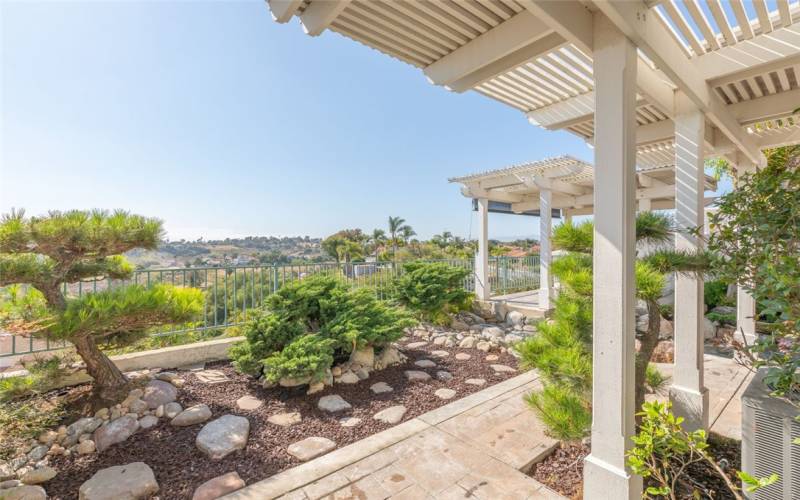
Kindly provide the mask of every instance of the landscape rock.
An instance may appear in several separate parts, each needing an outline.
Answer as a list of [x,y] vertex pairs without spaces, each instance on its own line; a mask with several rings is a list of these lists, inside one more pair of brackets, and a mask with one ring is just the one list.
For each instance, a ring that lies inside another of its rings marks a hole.
[[101,418],[93,417],[83,417],[67,427],[65,431],[66,435],[62,444],[67,447],[74,445],[77,442],[80,435],[93,432],[105,421]]
[[139,399],[135,399],[129,406],[129,410],[133,413],[142,414],[149,409],[149,404]]
[[270,416],[267,420],[271,423],[283,427],[288,427],[295,424],[301,422],[302,418],[300,412],[283,412]]
[[505,333],[503,329],[497,326],[488,326],[483,328],[481,332],[481,336],[486,339],[495,339],[502,338]]
[[88,440],[82,442],[78,444],[76,449],[77,453],[81,455],[85,455],[93,453],[96,451],[96,446],[94,440]]
[[367,368],[363,367],[355,371],[355,373],[359,379],[360,380],[365,380],[370,377],[369,376],[369,372]]
[[450,353],[448,351],[440,350],[433,350],[435,351],[431,351],[431,355],[437,357],[441,358],[448,357]]
[[37,445],[27,453],[28,460],[32,462],[36,462],[44,458],[48,451],[49,451],[49,447],[46,445]]
[[406,345],[406,348],[411,349],[417,349],[425,346],[429,343],[427,342],[413,342]]
[[135,401],[140,399],[143,395],[143,390],[138,388],[130,391],[126,398],[119,405],[129,407],[131,403]]
[[173,379],[179,378],[179,374],[175,372],[171,371],[162,371],[164,372],[160,372],[154,377],[158,380],[161,380],[167,382],[172,382]]
[[476,337],[468,336],[461,340],[459,344],[457,345],[461,348],[464,348],[469,349],[474,348],[477,341]]
[[525,317],[521,312],[517,311],[509,311],[506,317],[506,323],[510,326],[517,328],[521,328],[524,324]]
[[79,500],[136,500],[149,498],[159,491],[159,487],[151,468],[142,462],[135,462],[126,465],[114,466],[99,470],[87,481],[80,486],[79,493]]
[[48,481],[57,475],[57,471],[53,467],[43,466],[29,471],[20,477],[20,479],[23,484],[32,485],[40,484]]
[[137,419],[126,415],[109,422],[107,425],[97,428],[94,433],[93,438],[98,452],[102,452],[112,445],[125,441],[137,430],[139,425]]
[[705,316],[703,319],[703,327],[704,339],[708,340],[709,339],[716,337],[717,331],[717,325],[712,321]]
[[204,404],[199,404],[186,409],[176,416],[170,421],[171,425],[180,427],[189,426],[208,421],[212,415],[210,408]]
[[481,341],[476,344],[476,348],[481,351],[486,352],[488,352],[491,348],[491,344],[485,341]]
[[493,361],[497,361],[499,358],[499,356],[492,354],[485,356],[485,361],[489,362]]
[[390,385],[385,382],[379,382],[372,385],[369,389],[375,394],[381,394],[391,392],[394,390]]
[[46,491],[41,486],[25,485],[18,486],[8,489],[3,489],[0,497],[3,500],[46,500],[47,496]]
[[430,380],[431,376],[427,372],[414,370],[408,370],[404,372],[404,373],[408,381],[413,382]]
[[494,370],[495,373],[510,373],[518,371],[516,369],[506,365],[498,364],[493,364],[489,366]]
[[455,318],[451,323],[450,327],[454,330],[460,331],[464,331],[469,329],[469,324],[465,322],[458,318]]
[[372,367],[375,361],[375,356],[374,349],[372,346],[368,346],[362,349],[354,350],[351,354],[350,358],[350,362],[360,364],[361,366]]
[[433,344],[439,346],[443,345],[447,341],[447,337],[445,336],[438,336],[440,337],[436,337],[433,341]]
[[442,388],[437,390],[434,394],[439,398],[445,400],[451,399],[456,395],[456,391],[452,389],[446,388]]
[[233,415],[223,415],[223,416],[206,424],[197,435],[196,442],[197,447],[212,459],[220,459],[237,450],[245,448],[249,436],[250,424],[247,418]]
[[325,387],[325,383],[323,382],[316,382],[310,384],[308,389],[306,392],[306,394],[310,395],[323,391]]
[[[207,369],[209,370],[201,370],[194,373],[195,376],[200,382],[208,384],[215,384],[227,382],[231,380],[223,371],[219,370]],[[172,382],[176,381],[174,377],[171,381]]]
[[49,446],[53,444],[57,440],[58,435],[55,431],[51,430],[47,430],[38,436],[38,441],[43,444]]
[[278,382],[280,386],[285,387],[295,387],[307,384],[311,382],[311,376],[303,377],[298,378],[288,377],[281,378]]
[[389,345],[384,348],[378,356],[375,362],[374,367],[377,369],[383,369],[387,367],[402,363],[407,359],[395,346]]
[[154,427],[158,424],[159,420],[156,416],[151,415],[147,415],[139,419],[139,427],[144,430]]
[[672,322],[662,317],[660,321],[659,339],[664,340],[673,338],[674,332],[674,327]]
[[361,423],[361,419],[356,417],[344,417],[340,419],[339,418],[339,422],[342,427],[354,427],[360,424]]
[[304,462],[310,460],[326,453],[336,447],[336,443],[324,437],[309,437],[301,441],[288,445],[287,452],[294,457]]
[[177,388],[170,383],[159,380],[151,380],[144,389],[144,393],[141,399],[148,404],[149,409],[154,409],[161,405],[165,405],[169,403],[174,402],[177,397]]
[[183,409],[179,403],[175,402],[171,402],[164,405],[164,416],[167,418],[173,418],[183,411]]
[[349,384],[354,384],[358,383],[361,379],[357,375],[351,371],[348,371],[343,373],[340,377],[336,379],[336,383]]
[[339,395],[329,395],[321,398],[318,403],[318,408],[324,411],[331,412],[337,412],[347,410],[353,407]]
[[453,375],[449,372],[447,371],[441,370],[436,372],[436,378],[441,381],[447,382],[453,379]]
[[455,359],[461,361],[466,361],[470,359],[471,359],[471,355],[466,353],[460,353],[462,352],[455,354]]
[[373,417],[373,419],[381,421],[385,423],[392,424],[396,424],[400,422],[407,411],[406,407],[401,405],[392,406],[376,413]]
[[415,361],[414,365],[421,368],[432,368],[436,366],[436,363],[428,359],[420,359],[422,360]]
[[243,396],[236,401],[237,408],[241,410],[250,411],[255,410],[259,408],[263,405],[263,401],[251,395]]
[[1,482],[0,483],[0,490],[8,489],[16,487],[22,485],[21,481],[15,479],[13,480],[5,480]]
[[482,386],[486,384],[486,380],[481,378],[472,378],[470,379],[466,379],[465,382],[466,384],[478,386]]
[[214,500],[245,487],[245,483],[236,471],[234,471],[216,477],[203,483],[195,489],[192,500]]

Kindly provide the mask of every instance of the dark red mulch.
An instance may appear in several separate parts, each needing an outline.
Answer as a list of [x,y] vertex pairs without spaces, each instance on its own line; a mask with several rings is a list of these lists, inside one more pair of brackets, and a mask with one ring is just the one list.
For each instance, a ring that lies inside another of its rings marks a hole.
[[573,499],[582,498],[583,459],[590,453],[590,447],[581,443],[563,443],[541,462],[534,465],[529,474],[536,480],[568,498]]
[[[488,365],[497,363],[517,367],[516,359],[512,355],[495,353],[499,359],[490,363],[484,360],[486,353],[473,349],[445,348],[429,344],[423,348],[405,351],[409,358],[406,364],[375,372],[366,380],[354,385],[338,384],[312,396],[305,396],[305,389],[264,389],[250,377],[238,374],[227,361],[206,366],[224,371],[233,381],[217,384],[202,384],[190,373],[185,374],[186,383],[179,393],[179,402],[185,407],[202,403],[209,405],[215,418],[229,413],[247,416],[251,425],[248,447],[217,461],[212,461],[195,447],[195,437],[203,425],[182,428],[172,427],[165,418],[155,428],[137,433],[126,441],[99,454],[76,457],[57,457],[52,461],[59,474],[44,486],[52,499],[75,499],[81,484],[101,468],[141,461],[152,467],[161,488],[158,495],[160,499],[189,499],[198,485],[216,476],[236,470],[248,485],[301,463],[284,451],[289,444],[311,436],[330,438],[342,447],[392,426],[370,418],[378,411],[394,405],[404,405],[408,409],[404,421],[514,376],[515,373],[496,374]],[[330,394],[339,394],[354,407],[350,410],[334,415],[317,410],[318,398]],[[266,422],[269,416],[285,411],[300,411],[303,421],[287,429]],[[235,401],[248,393],[265,401],[258,410],[248,412],[237,409]],[[434,378],[426,383],[407,383],[403,372],[410,369],[427,371]],[[394,387],[394,393],[373,395],[369,387],[380,380]],[[445,387],[456,389],[457,397],[451,400],[441,400],[434,395],[435,390]],[[363,419],[357,427],[345,428],[337,421],[343,416],[353,416]],[[413,361],[428,358],[438,363],[438,368],[423,369],[414,366]],[[442,369],[451,372],[455,378],[447,383],[435,379],[436,371]],[[438,349],[447,350],[451,355],[443,360],[430,356],[428,352]],[[465,384],[467,378],[484,378],[488,383],[482,387]],[[459,351],[473,355],[469,361],[458,361],[453,357]]]
[[[573,500],[583,499],[582,488],[583,459],[590,453],[590,447],[582,444],[563,444],[540,463],[534,465],[529,475],[550,488]],[[688,467],[686,481],[678,489],[678,498],[689,500],[697,498],[719,500],[735,499],[723,480],[707,462],[698,462]],[[710,452],[721,465],[734,485],[739,484],[736,472],[741,466],[741,442],[711,433],[708,439]],[[645,488],[651,485],[645,480]],[[700,496],[695,496],[692,490],[696,491]]]

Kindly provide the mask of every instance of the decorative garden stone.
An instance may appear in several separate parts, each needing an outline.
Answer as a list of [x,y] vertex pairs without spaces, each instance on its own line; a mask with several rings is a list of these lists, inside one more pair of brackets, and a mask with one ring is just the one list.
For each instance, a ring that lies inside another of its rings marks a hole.
[[263,401],[251,395],[247,395],[240,398],[236,401],[237,408],[241,409],[239,410],[250,411],[255,410],[259,408],[263,405]]
[[469,349],[474,348],[477,341],[476,337],[468,336],[461,340],[459,344],[460,349],[461,348],[465,348]]
[[139,419],[139,425],[140,429],[146,430],[156,426],[159,420],[156,416],[151,415],[147,415]]
[[93,438],[98,452],[102,452],[112,445],[122,442],[128,439],[139,427],[138,420],[131,416],[126,415],[110,422],[107,425],[97,428],[94,433]]
[[372,385],[369,389],[375,394],[381,394],[391,392],[394,390],[390,385],[385,382],[379,382]]
[[270,416],[267,420],[271,423],[283,427],[288,427],[295,424],[301,422],[302,418],[300,412],[283,412],[285,413],[280,413]]
[[466,361],[470,359],[471,359],[471,355],[466,353],[458,353],[455,355],[455,359],[461,361]]
[[447,351],[441,350],[435,350],[431,352],[431,355],[436,357],[443,358],[447,357],[451,354]]
[[91,440],[87,440],[82,442],[78,444],[76,449],[77,453],[81,455],[85,455],[93,453],[96,451],[96,447],[95,442]]
[[180,404],[176,402],[167,403],[164,407],[164,416],[167,418],[173,418],[183,411],[183,410]]
[[477,378],[473,378],[469,379],[466,379],[465,382],[466,384],[478,386],[482,386],[486,384],[486,380],[485,379]]
[[446,388],[442,388],[437,390],[434,394],[439,398],[445,400],[451,399],[456,395],[456,391],[452,389]]
[[509,366],[500,364],[493,364],[489,366],[494,370],[495,373],[509,373],[516,372],[517,370]]
[[204,404],[199,404],[186,409],[176,416],[171,421],[171,425],[176,426],[189,426],[205,422],[211,418],[212,413],[209,407]]
[[360,418],[354,417],[344,417],[340,419],[339,418],[339,422],[342,427],[354,427],[360,424],[362,420]]
[[400,422],[407,411],[406,407],[401,405],[396,405],[383,410],[377,413],[373,417],[373,419],[378,420],[385,423],[392,424],[396,424]]
[[309,437],[301,441],[292,444],[287,448],[287,452],[294,457],[304,462],[310,460],[328,452],[336,447],[336,443],[324,437]]
[[417,349],[423,347],[429,343],[426,342],[413,342],[408,344],[405,346],[409,349]]
[[159,491],[159,487],[151,468],[142,462],[135,462],[125,465],[115,466],[99,470],[87,481],[80,486],[79,493],[79,500],[136,500],[149,498]]
[[203,483],[195,489],[192,500],[214,500],[245,487],[245,483],[241,478],[236,471],[234,471],[216,477]]
[[453,379],[453,375],[449,372],[444,370],[439,370],[441,371],[437,371],[436,376],[437,380],[443,381],[445,382],[449,381]]
[[170,383],[159,380],[153,380],[145,387],[143,395],[141,399],[148,404],[149,409],[154,409],[161,405],[165,405],[174,401],[177,397],[177,388]]
[[49,481],[57,475],[56,469],[48,466],[43,466],[29,471],[20,477],[22,483],[30,485],[35,485]]
[[11,488],[2,490],[2,500],[46,500],[47,496],[46,491],[41,486],[26,485],[23,485]]
[[420,359],[422,360],[415,361],[414,365],[421,368],[432,368],[436,366],[436,363],[430,360],[426,359]]
[[422,371],[412,370],[408,370],[404,372],[404,373],[408,381],[413,382],[430,380],[431,376],[427,373]]
[[356,374],[351,371],[347,371],[340,376],[336,381],[337,383],[348,384],[353,384],[357,383],[361,380]]
[[206,424],[197,435],[196,442],[197,447],[212,459],[220,459],[237,450],[245,448],[249,435],[250,424],[247,418],[231,415],[223,415],[223,416]]
[[318,403],[318,408],[324,411],[331,412],[337,412],[347,410],[353,407],[339,395],[329,395],[321,398]]
[[374,365],[375,357],[373,346],[369,346],[362,349],[359,349],[352,352],[350,358],[350,362],[359,364],[363,366],[371,367]]
[[202,370],[194,373],[194,374],[200,382],[208,384],[215,384],[227,382],[231,380],[223,371],[217,370]]

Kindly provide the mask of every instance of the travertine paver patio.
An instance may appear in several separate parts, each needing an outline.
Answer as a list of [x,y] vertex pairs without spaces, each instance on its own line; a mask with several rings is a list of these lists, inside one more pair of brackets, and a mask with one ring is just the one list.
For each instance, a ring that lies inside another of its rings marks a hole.
[[545,435],[541,424],[522,399],[522,395],[540,386],[535,372],[527,372],[425,414],[380,433],[279,474],[225,497],[229,499],[284,499],[311,500],[321,498],[341,500],[348,499],[370,500],[375,499],[443,499],[470,498],[475,500],[530,499],[557,499],[562,497],[521,472],[553,448],[557,442]]

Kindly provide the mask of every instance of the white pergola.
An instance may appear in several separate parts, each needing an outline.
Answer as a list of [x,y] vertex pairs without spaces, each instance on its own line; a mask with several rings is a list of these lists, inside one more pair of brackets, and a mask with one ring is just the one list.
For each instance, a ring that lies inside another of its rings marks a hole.
[[[558,157],[520,164],[494,170],[448,179],[452,183],[462,184],[461,192],[464,196],[477,201],[478,211],[478,251],[476,255],[475,273],[476,295],[481,300],[489,300],[491,296],[488,275],[488,224],[489,202],[507,203],[513,213],[539,211],[540,267],[540,285],[538,307],[546,311],[550,309],[553,296],[553,281],[550,271],[552,260],[551,242],[552,222],[552,210],[557,208],[567,221],[574,215],[588,215],[593,213],[595,172],[589,163],[565,155]],[[635,197],[639,211],[675,209],[675,172],[673,167],[637,167]],[[717,182],[709,176],[705,176],[704,190],[716,191]],[[706,198],[704,204],[712,202],[714,198]]]
[[[752,0],[752,12],[739,0],[687,0],[678,5],[672,0],[560,0],[267,0],[274,18],[281,23],[298,16],[305,32],[314,37],[329,29],[422,70],[431,82],[457,92],[473,90],[522,111],[533,124],[552,130],[566,130],[594,144],[596,176],[594,182],[594,319],[592,451],[584,467],[585,498],[639,498],[642,479],[627,472],[624,457],[634,430],[634,256],[634,216],[636,208],[637,168],[675,166],[675,219],[681,228],[703,226],[703,162],[706,157],[725,156],[740,172],[765,164],[761,149],[800,142],[800,118],[791,114],[800,102],[800,4],[779,0],[773,12],[764,0]],[[674,410],[692,427],[708,426],[708,395],[703,383],[702,280],[680,275],[676,280],[675,327],[675,374],[670,392]],[[696,249],[703,243],[686,231],[676,239],[677,248]]]

